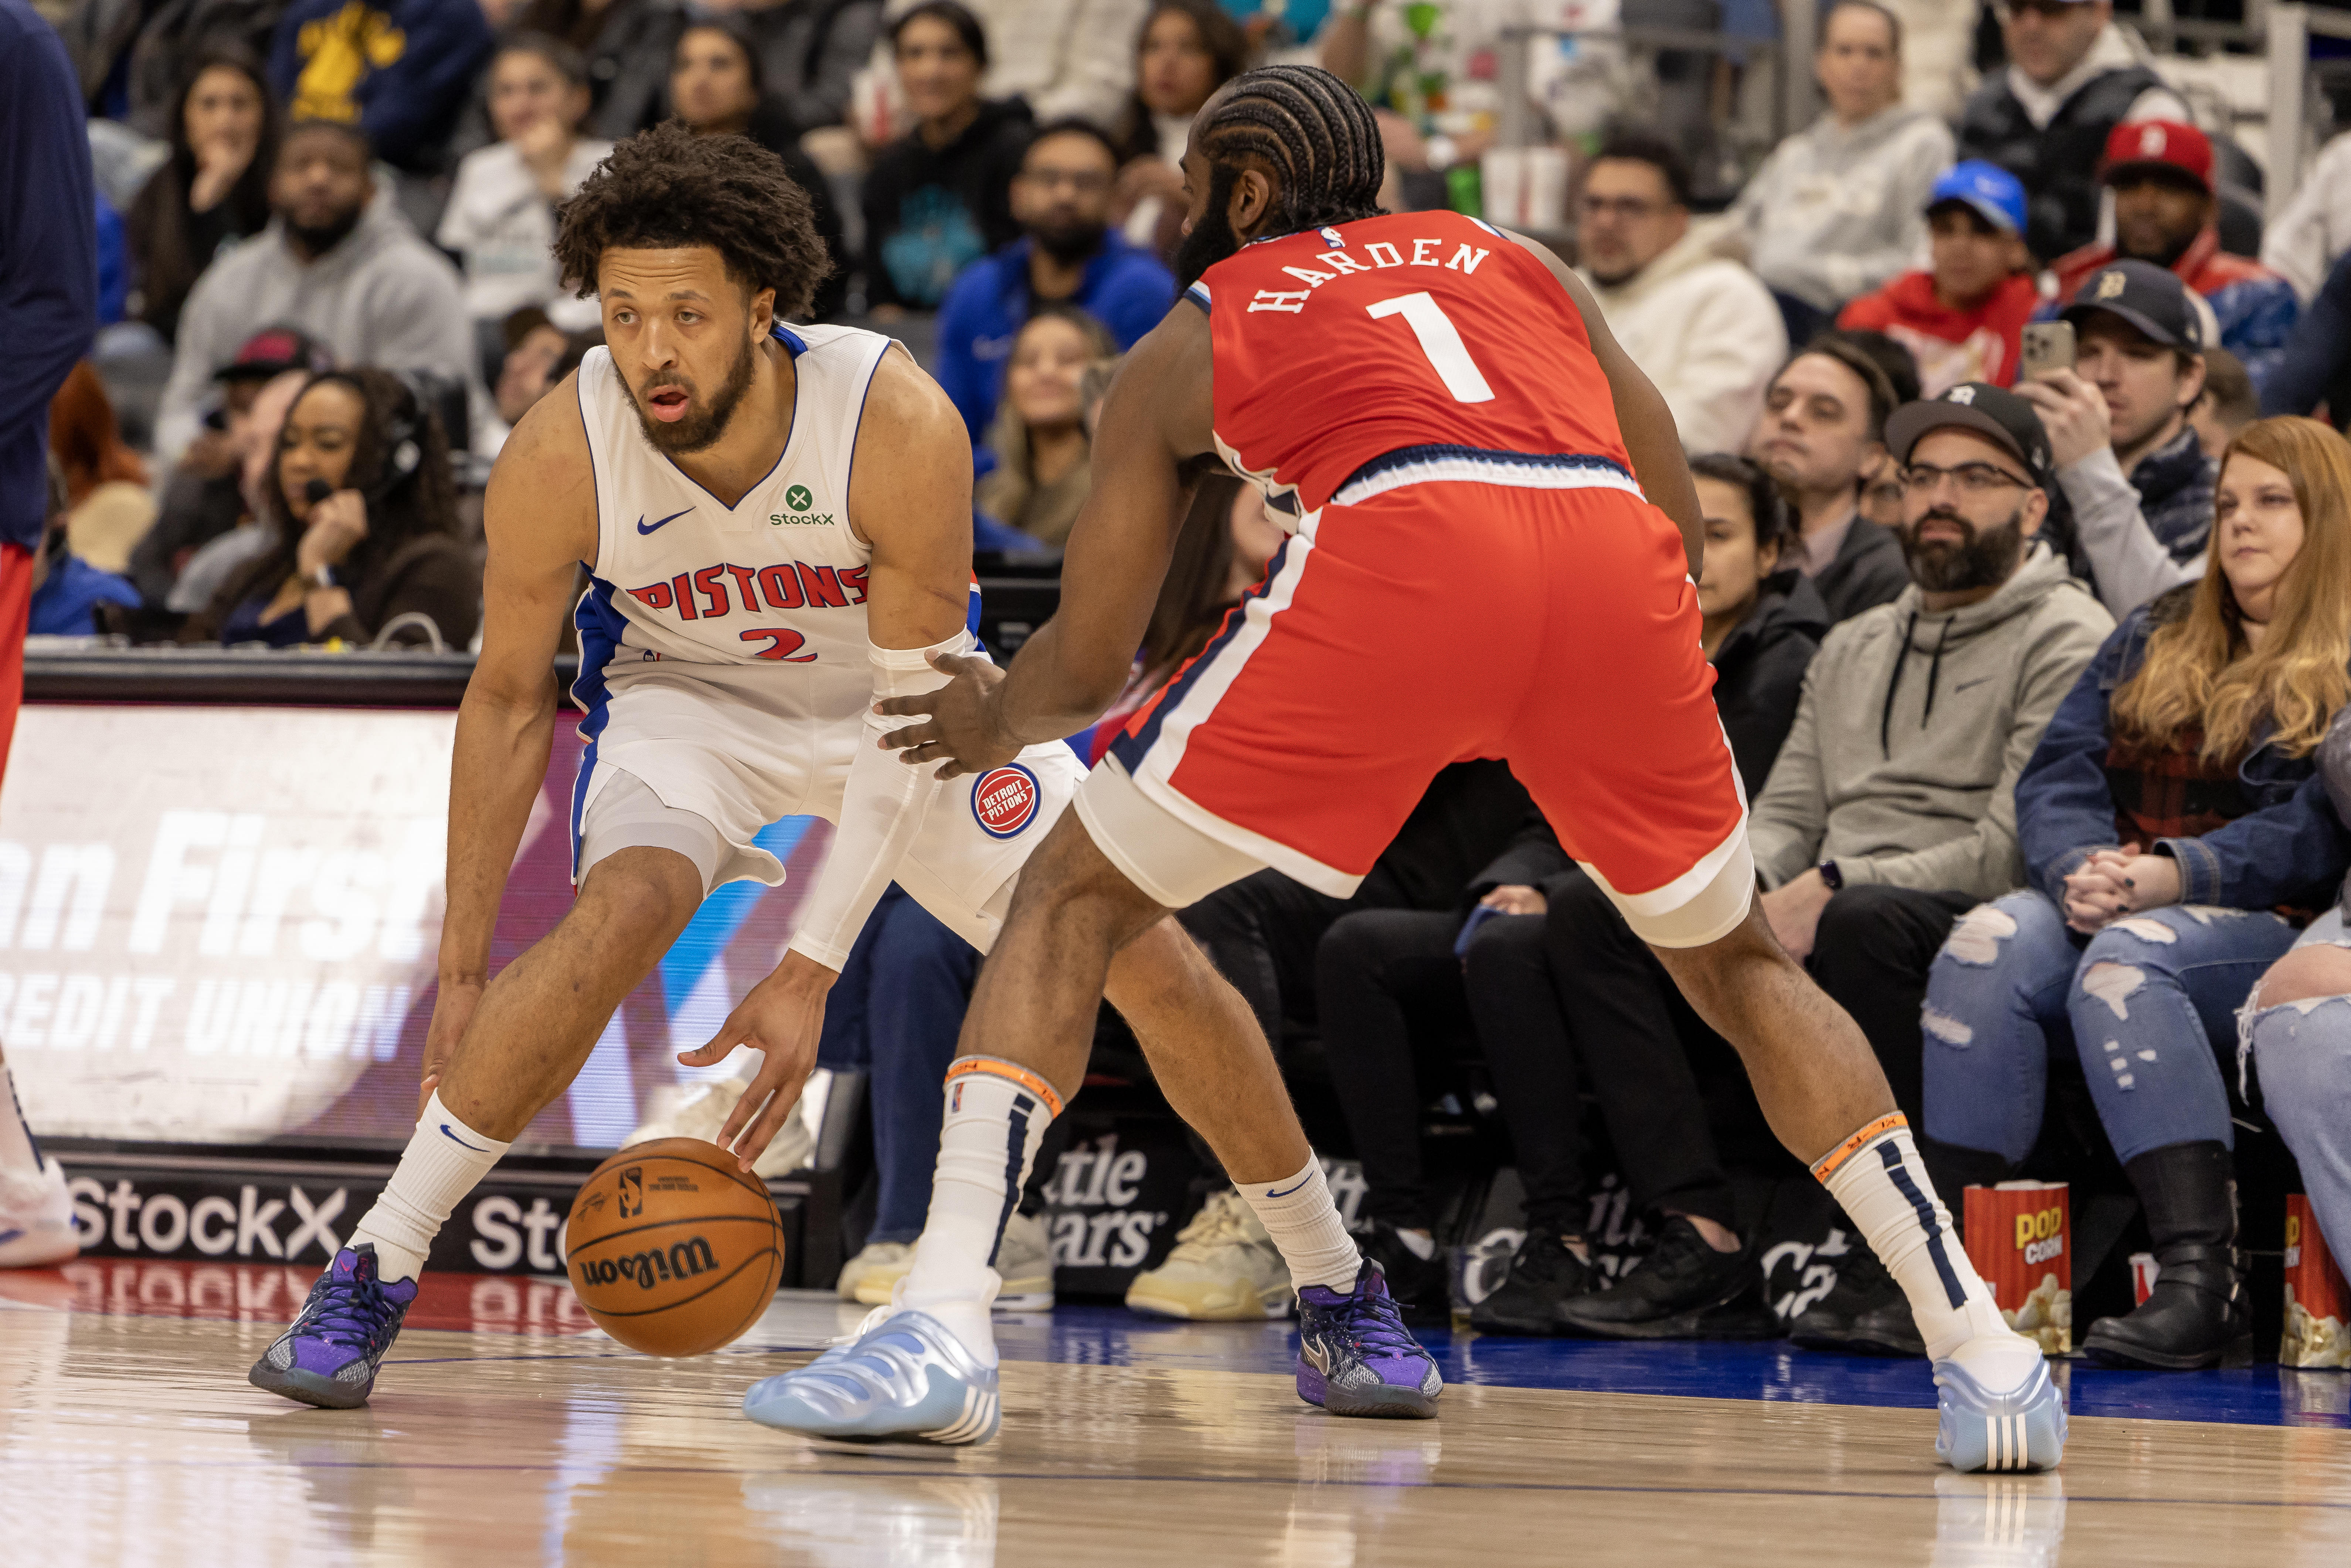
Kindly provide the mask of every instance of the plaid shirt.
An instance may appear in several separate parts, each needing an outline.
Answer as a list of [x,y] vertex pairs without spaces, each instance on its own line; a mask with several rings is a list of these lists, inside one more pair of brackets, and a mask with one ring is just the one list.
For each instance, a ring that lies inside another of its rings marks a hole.
[[2201,837],[2252,810],[2240,784],[2240,756],[2207,763],[2199,755],[2201,731],[2192,728],[2178,732],[2169,747],[2158,751],[2140,750],[2119,739],[2109,746],[2104,767],[2116,808],[2117,843],[2136,843],[2147,853],[2160,839]]

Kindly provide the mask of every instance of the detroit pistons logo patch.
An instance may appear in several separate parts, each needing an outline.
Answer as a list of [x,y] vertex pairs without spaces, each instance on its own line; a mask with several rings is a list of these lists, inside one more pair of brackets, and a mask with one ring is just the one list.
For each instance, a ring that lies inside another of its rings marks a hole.
[[1036,775],[1024,765],[1010,764],[989,770],[975,781],[971,800],[973,814],[983,831],[998,841],[1019,835],[1032,821],[1037,813],[1041,793]]

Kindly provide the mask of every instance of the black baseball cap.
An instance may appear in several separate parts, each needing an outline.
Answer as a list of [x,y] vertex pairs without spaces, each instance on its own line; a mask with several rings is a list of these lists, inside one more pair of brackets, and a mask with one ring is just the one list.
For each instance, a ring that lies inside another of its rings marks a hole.
[[2199,352],[2206,347],[2200,317],[2183,280],[2167,268],[2138,259],[2120,259],[2096,270],[2082,285],[2060,319],[2074,323],[2091,312],[2105,311],[2120,318],[2159,344],[2189,352]]
[[1960,427],[1983,434],[2019,459],[2035,486],[2046,489],[2051,482],[2050,448],[2042,422],[2032,403],[2013,392],[1982,382],[1970,381],[1950,388],[1938,398],[1906,403],[1887,419],[1883,438],[1898,463],[1908,464],[1912,449],[1924,435],[1939,428]]

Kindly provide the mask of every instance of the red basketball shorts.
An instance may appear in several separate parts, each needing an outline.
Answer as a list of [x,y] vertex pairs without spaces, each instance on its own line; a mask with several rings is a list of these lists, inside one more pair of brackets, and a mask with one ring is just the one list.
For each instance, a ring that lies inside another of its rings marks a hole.
[[1094,841],[1142,890],[1176,907],[1266,865],[1334,896],[1350,897],[1442,767],[1472,758],[1506,758],[1573,857],[1594,876],[1646,940],[1679,947],[1716,940],[1743,918],[1754,887],[1742,793],[1717,712],[1681,537],[1669,519],[1636,494],[1604,480],[1584,488],[1528,488],[1479,482],[1422,482],[1320,511],[1278,553],[1265,579],[1156,699],[1134,716],[1077,799]]

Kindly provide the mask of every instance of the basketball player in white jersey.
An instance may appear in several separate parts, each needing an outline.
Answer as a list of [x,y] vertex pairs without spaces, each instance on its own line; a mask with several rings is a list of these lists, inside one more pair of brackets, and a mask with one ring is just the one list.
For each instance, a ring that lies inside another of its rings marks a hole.
[[[365,1403],[439,1227],[536,1114],[569,1085],[612,1014],[721,883],[784,878],[754,835],[780,817],[814,813],[837,825],[831,851],[786,956],[686,1064],[714,1066],[739,1045],[764,1051],[763,1067],[721,1131],[746,1171],[782,1124],[812,1066],[828,990],[882,891],[892,880],[977,947],[993,941],[1024,858],[1067,804],[1082,770],[1067,746],[1040,744],[975,782],[941,784],[880,750],[876,700],[936,689],[930,656],[970,653],[971,464],[963,423],[946,394],[890,340],[857,329],[784,326],[830,267],[807,202],[776,157],[740,137],[697,139],[673,124],[623,141],[560,214],[558,261],[600,293],[608,344],[525,417],[500,455],[486,495],[484,648],[459,713],[451,789],[446,906],[419,1124],[386,1190],[314,1288],[298,1319],[250,1370],[253,1384],[312,1406]],[[1270,1054],[1228,1048],[1249,1009],[1171,922],[1162,922],[1113,965],[1108,995],[1133,1024],[1172,1100],[1232,1168],[1259,1171],[1303,1139]],[[567,608],[580,627],[583,756],[569,812],[578,902],[552,933],[491,977],[490,940],[505,881],[545,775],[557,704],[549,672]],[[962,1391],[940,1428],[995,1429],[996,1382],[983,1300],[946,1308],[923,1333]],[[1014,1064],[967,1056],[948,1087],[1041,1124],[1061,1109],[1053,1086]],[[1284,1231],[1301,1279],[1355,1271],[1356,1251],[1326,1197],[1315,1224]],[[1002,1182],[1001,1168],[965,1173],[943,1153],[938,1181]],[[571,603],[580,563],[592,584]]]

